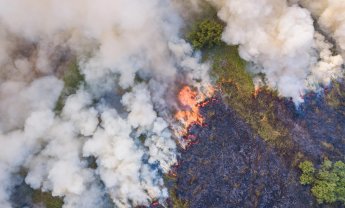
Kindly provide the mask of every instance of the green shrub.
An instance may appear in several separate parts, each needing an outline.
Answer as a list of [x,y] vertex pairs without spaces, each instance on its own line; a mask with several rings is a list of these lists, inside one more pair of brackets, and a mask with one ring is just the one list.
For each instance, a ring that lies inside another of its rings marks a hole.
[[170,195],[170,199],[172,203],[172,207],[175,208],[187,208],[189,207],[189,203],[186,201],[179,199],[176,193],[176,190],[174,189],[172,190],[170,190],[169,197]]
[[319,204],[324,202],[329,203],[333,203],[337,201],[337,198],[335,194],[336,184],[334,183],[330,183],[326,181],[318,181],[311,189],[312,194],[315,196]]
[[223,25],[217,21],[215,20],[204,20],[198,23],[197,23],[193,30],[187,35],[187,39],[191,42],[192,46],[196,49],[212,48],[213,46],[220,45],[221,43],[221,36],[223,29]]
[[302,174],[300,178],[300,182],[302,185],[311,184],[313,182],[314,178],[313,173],[314,175],[315,169],[313,163],[309,161],[305,161],[301,163],[300,163],[299,167],[302,171]]
[[325,99],[328,104],[332,107],[336,109],[340,109],[345,106],[345,90],[344,92],[345,84],[345,80],[343,79],[338,81],[337,80],[333,80],[331,89],[325,95]]
[[299,166],[302,172],[300,179],[300,184],[304,185],[308,184],[312,186],[311,189],[312,194],[316,197],[318,203],[333,203],[339,201],[345,204],[345,164],[339,160],[333,164],[330,160],[325,160],[322,164],[320,168],[316,170],[313,165],[311,161],[306,161],[302,162]]
[[58,100],[55,107],[55,111],[56,113],[60,113],[64,106],[66,98],[70,95],[76,93],[76,92],[78,88],[84,81],[84,77],[80,72],[77,62],[78,61],[73,61],[68,65],[68,69],[64,72],[63,79],[64,83],[64,87]]
[[299,167],[302,171],[304,173],[312,173],[312,175],[315,171],[315,169],[313,163],[309,161],[305,161],[301,163],[300,163]]
[[58,197],[53,197],[51,193],[49,192],[43,192],[40,190],[35,190],[33,194],[32,199],[34,204],[42,204],[47,208],[62,208],[63,204],[63,199]]

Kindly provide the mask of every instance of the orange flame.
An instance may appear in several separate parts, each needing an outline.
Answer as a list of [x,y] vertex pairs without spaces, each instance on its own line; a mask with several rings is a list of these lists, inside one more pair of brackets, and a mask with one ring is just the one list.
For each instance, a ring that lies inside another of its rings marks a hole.
[[254,98],[256,98],[260,92],[261,90],[260,86],[255,86],[255,88],[253,94]]
[[205,93],[202,93],[196,90],[194,90],[190,87],[188,86],[184,86],[180,91],[178,94],[178,99],[180,103],[184,108],[184,110],[179,110],[181,111],[176,112],[175,117],[181,124],[182,125],[182,129],[178,130],[177,135],[182,136],[186,135],[188,131],[188,127],[192,125],[193,124],[197,124],[202,125],[204,121],[204,119],[200,113],[200,107],[201,105],[205,105],[205,103],[201,103],[208,97],[212,96],[214,92],[214,90],[211,86],[207,88]]
[[186,110],[177,112],[175,116],[178,120],[182,122],[185,126],[189,126],[190,124],[195,123],[202,124],[203,120],[202,116],[200,115],[199,110],[197,98],[197,92],[192,90],[189,86],[184,86],[178,95],[178,98],[180,102],[184,107],[189,108]]

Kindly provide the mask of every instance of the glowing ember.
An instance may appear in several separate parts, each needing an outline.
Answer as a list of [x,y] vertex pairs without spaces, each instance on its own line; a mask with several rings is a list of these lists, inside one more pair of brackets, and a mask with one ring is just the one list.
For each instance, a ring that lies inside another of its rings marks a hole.
[[259,94],[261,90],[260,86],[255,86],[255,88],[253,94],[254,98],[256,98],[258,94]]
[[181,136],[181,137],[186,135],[188,131],[188,127],[192,125],[193,124],[197,124],[202,125],[204,121],[204,119],[200,113],[200,106],[205,105],[205,99],[213,95],[214,91],[213,87],[208,87],[205,91],[204,93],[198,92],[200,91],[195,90],[188,86],[184,86],[180,91],[178,95],[178,99],[183,108],[184,109],[179,111],[175,114],[175,118],[181,123],[182,127],[177,131],[177,135]]

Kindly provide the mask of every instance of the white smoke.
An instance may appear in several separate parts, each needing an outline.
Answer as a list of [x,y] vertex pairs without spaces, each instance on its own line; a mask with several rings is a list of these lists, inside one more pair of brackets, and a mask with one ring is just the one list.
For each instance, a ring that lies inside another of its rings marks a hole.
[[[209,64],[199,64],[200,54],[195,54],[190,45],[180,38],[179,34],[182,22],[176,10],[176,4],[166,0],[102,0],[98,1],[86,0],[11,0],[0,0],[0,81],[0,145],[4,148],[0,152],[0,205],[5,208],[11,207],[10,197],[17,180],[17,173],[23,168],[28,171],[24,181],[33,188],[51,192],[55,196],[64,197],[64,208],[85,207],[103,207],[109,196],[117,207],[129,207],[139,205],[147,205],[154,200],[164,201],[168,196],[162,177],[176,161],[176,145],[173,138],[171,110],[174,106],[174,87],[176,82],[184,82],[196,86],[201,92],[210,82],[208,75]],[[327,84],[342,73],[340,67],[344,58],[332,53],[333,45],[314,29],[313,22],[309,11],[290,2],[269,0],[209,0],[219,8],[219,17],[228,24],[223,34],[223,40],[229,44],[240,45],[240,55],[245,59],[256,64],[255,72],[262,71],[266,73],[270,86],[277,88],[282,95],[292,97],[298,103],[305,90],[317,88],[317,84]],[[318,19],[323,31],[332,35],[340,51],[344,51],[344,15],[338,10],[343,4],[331,1],[315,3],[301,0],[300,4],[309,9]],[[74,94],[68,96],[60,115],[53,111],[63,88],[62,77],[72,59],[76,59],[85,81]],[[96,167],[90,167],[90,157],[95,159]],[[192,1],[192,5],[198,5],[198,1]]]
[[335,41],[339,50],[340,50],[343,57],[345,57],[345,2],[337,0],[300,0],[299,3],[304,7],[310,10],[312,14],[317,20],[317,21],[320,26],[321,30],[329,34]]
[[308,77],[309,87],[314,90],[317,90],[319,84],[328,85],[331,81],[343,77],[343,72],[341,66],[344,62],[344,61],[341,55],[332,55],[332,50],[333,45],[327,41],[323,35],[317,32],[316,31],[315,36],[315,42],[316,48],[319,53],[319,60],[316,64],[312,66],[311,72],[311,76]]
[[[313,21],[309,11],[294,4],[290,5],[286,0],[281,1],[271,0],[245,0],[241,1],[233,0],[208,0],[219,8],[218,17],[226,23],[226,27],[222,37],[225,42],[231,45],[239,45],[239,52],[241,57],[246,60],[255,64],[255,67],[250,69],[254,72],[265,72],[269,86],[278,90],[281,95],[294,98],[292,99],[297,103],[304,100],[300,97],[309,89],[311,85],[315,88],[319,83],[328,84],[331,79],[340,75],[340,69],[343,62],[340,56],[333,57],[329,50],[329,43],[325,42],[321,35],[316,33],[313,25]],[[343,37],[345,36],[337,30],[337,35]],[[320,58],[322,63],[317,63]],[[339,41],[340,46],[342,41]]]
[[[53,196],[63,197],[65,208],[80,207],[103,207],[108,195],[117,207],[130,207],[140,205],[149,205],[150,201],[157,200],[163,203],[168,196],[162,177],[176,161],[176,146],[171,129],[170,107],[174,105],[174,99],[170,98],[177,78],[185,75],[184,81],[194,85],[202,90],[203,85],[209,83],[207,64],[199,64],[199,57],[193,55],[192,47],[179,37],[181,21],[173,6],[166,0],[103,0],[99,1],[83,0],[54,0],[12,1],[0,0],[0,42],[2,46],[0,50],[1,83],[0,88],[0,143],[3,148],[0,154],[0,205],[5,208],[12,207],[9,199],[13,188],[16,184],[15,175],[22,168],[28,171],[24,181],[33,188],[52,192]],[[85,83],[79,87],[76,93],[68,96],[60,114],[56,115],[53,110],[63,87],[61,76],[67,67],[67,63],[76,57],[78,65],[85,79]],[[95,158],[96,168],[90,167],[89,158]],[[141,135],[145,135],[145,141],[138,140]]]
[[21,165],[28,156],[40,148],[40,139],[53,122],[54,118],[54,114],[50,111],[54,106],[58,96],[62,88],[63,83],[54,77],[48,75],[47,77],[39,78],[30,83],[8,79],[3,80],[0,89],[1,99],[0,103],[1,121],[1,127],[0,144],[2,148],[0,155],[0,179],[2,185],[0,191],[0,204],[6,207],[10,207],[8,201],[10,190],[14,183],[12,174],[19,171]]

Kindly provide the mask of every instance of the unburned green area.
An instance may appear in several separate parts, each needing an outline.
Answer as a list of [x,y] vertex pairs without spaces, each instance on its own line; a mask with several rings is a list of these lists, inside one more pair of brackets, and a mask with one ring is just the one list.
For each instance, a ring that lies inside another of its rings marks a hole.
[[39,190],[35,190],[33,193],[32,198],[34,204],[41,204],[45,206],[47,208],[61,208],[63,205],[63,199],[58,197],[53,197],[51,193],[49,192],[43,192]]
[[284,142],[287,140],[283,139],[287,136],[287,129],[285,128],[283,123],[276,119],[275,112],[275,101],[280,99],[275,91],[270,90],[265,87],[255,94],[255,91],[252,76],[246,69],[246,65],[245,61],[241,59],[238,53],[238,48],[235,46],[231,46],[221,45],[205,52],[205,59],[212,63],[212,74],[216,81],[217,86],[219,86],[225,101],[243,118],[247,121],[258,134],[262,138],[266,141],[272,142],[281,145],[280,142]]
[[345,88],[344,84],[344,80],[340,81],[333,81],[332,84],[331,89],[326,94],[326,100],[329,105],[335,108],[338,108],[345,107],[345,93],[344,88]]
[[177,192],[176,183],[176,176],[168,175],[170,174],[166,174],[162,177],[164,178],[164,183],[169,186],[169,198],[170,204],[169,202],[169,207],[176,208],[188,208],[189,206],[188,202],[186,201],[181,200],[178,196],[176,192]]
[[55,111],[56,113],[60,113],[64,106],[66,100],[69,95],[76,93],[76,92],[79,87],[84,81],[84,77],[80,72],[78,64],[76,60],[73,60],[68,66],[66,70],[63,75],[64,87],[58,100],[55,107]]
[[187,35],[187,40],[189,40],[192,46],[196,49],[200,49],[211,48],[215,46],[219,45],[222,43],[221,39],[221,35],[224,27],[222,23],[216,20],[212,19],[207,19],[196,23],[196,24],[193,28]]
[[342,202],[345,206],[345,165],[342,161],[338,161],[334,163],[328,160],[324,160],[320,168],[315,168],[313,163],[310,161],[305,161],[300,163],[299,167],[303,174],[300,177],[300,183],[303,185],[310,185],[311,189],[311,193],[317,198],[318,203],[334,203],[338,201]]
[[188,208],[189,206],[188,202],[182,200],[178,198],[176,194],[176,190],[174,189],[172,190],[170,190],[169,193],[170,199],[172,203],[172,207],[175,208]]
[[[265,141],[277,142],[280,138],[282,143],[286,135],[287,129],[284,128],[284,125],[275,119],[274,110],[274,100],[278,98],[277,93],[266,88],[262,89],[261,93],[254,97],[254,91],[253,76],[246,69],[246,62],[238,55],[238,46],[228,46],[221,41],[221,36],[224,26],[216,16],[206,17],[204,20],[198,20],[187,35],[189,41],[195,49],[202,49],[204,61],[208,61],[212,63],[212,69],[211,73],[220,89],[221,90],[226,102],[242,116]],[[282,145],[286,144],[278,144]]]

